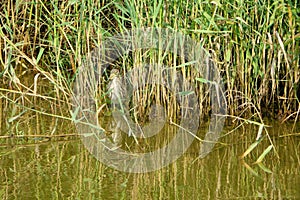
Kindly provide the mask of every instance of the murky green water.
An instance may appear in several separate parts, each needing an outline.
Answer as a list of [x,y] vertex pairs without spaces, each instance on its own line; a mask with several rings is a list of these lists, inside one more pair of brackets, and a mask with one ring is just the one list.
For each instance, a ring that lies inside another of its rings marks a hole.
[[[134,174],[119,172],[102,164],[89,154],[83,145],[80,139],[76,138],[61,139],[57,141],[46,141],[35,138],[31,141],[24,141],[20,139],[9,139],[1,140],[0,151],[0,196],[4,199],[300,199],[300,136],[294,136],[278,137],[284,135],[295,133],[297,129],[292,132],[290,124],[284,125],[273,124],[273,128],[268,129],[277,151],[278,155],[273,151],[267,155],[262,164],[272,172],[268,172],[254,163],[258,157],[270,143],[266,139],[242,161],[238,158],[249,146],[255,140],[258,127],[250,124],[221,138],[222,144],[217,145],[211,153],[203,159],[197,159],[197,151],[191,149],[178,160],[167,167],[157,171],[143,174]],[[64,124],[66,131],[74,130]],[[233,127],[226,127],[227,132]]]

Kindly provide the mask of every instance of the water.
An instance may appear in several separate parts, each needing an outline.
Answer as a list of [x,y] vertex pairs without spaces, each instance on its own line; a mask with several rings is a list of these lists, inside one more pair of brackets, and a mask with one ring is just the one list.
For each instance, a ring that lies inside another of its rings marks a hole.
[[[290,135],[292,124],[280,125],[274,123],[272,128],[268,129],[275,145],[277,154],[273,151],[267,155],[263,162],[265,168],[253,163],[270,143],[266,139],[242,161],[240,157],[255,139],[259,127],[252,125],[247,125],[221,138],[222,144],[217,145],[211,153],[203,159],[197,159],[197,150],[191,146],[188,152],[175,162],[160,170],[143,174],[135,174],[119,172],[102,164],[89,154],[78,137],[61,138],[50,141],[36,137],[28,140],[20,139],[9,139],[1,140],[0,153],[0,196],[4,199],[253,199],[257,198],[266,199],[300,199],[300,137]],[[71,124],[67,126],[64,122],[61,127],[65,128],[65,135],[74,130]],[[226,127],[225,132],[233,128]],[[288,135],[282,138],[278,135]]]

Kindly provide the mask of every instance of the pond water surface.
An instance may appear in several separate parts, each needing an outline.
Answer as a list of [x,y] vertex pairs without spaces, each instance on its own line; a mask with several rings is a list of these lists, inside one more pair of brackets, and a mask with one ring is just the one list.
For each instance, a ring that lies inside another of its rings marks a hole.
[[[271,151],[262,162],[263,166],[253,164],[259,156],[271,143],[266,138],[248,155],[242,161],[240,157],[255,140],[258,129],[255,125],[246,125],[226,135],[234,127],[225,127],[224,135],[220,140],[221,144],[216,145],[213,151],[203,159],[197,159],[198,153],[192,147],[179,159],[168,166],[156,171],[142,174],[126,173],[114,170],[98,161],[87,151],[79,137],[64,137],[54,140],[41,139],[37,137],[29,140],[19,139],[2,139],[0,149],[0,196],[4,199],[300,199],[300,137],[297,133],[298,126],[292,132],[292,124],[269,123],[273,126],[268,130],[276,149]],[[65,122],[59,125],[62,128],[55,130],[65,134],[74,134],[74,126]],[[49,131],[40,127],[40,132]],[[8,135],[5,131],[0,135]]]

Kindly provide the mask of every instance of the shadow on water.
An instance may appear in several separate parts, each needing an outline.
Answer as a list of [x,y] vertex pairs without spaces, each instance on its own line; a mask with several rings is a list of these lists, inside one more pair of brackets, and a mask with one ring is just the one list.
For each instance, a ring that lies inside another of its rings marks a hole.
[[[160,170],[143,174],[134,174],[119,172],[102,164],[90,155],[78,138],[71,138],[54,141],[36,141],[30,144],[14,139],[13,141],[8,139],[1,141],[0,152],[0,196],[4,199],[30,199],[34,197],[38,199],[252,199],[256,198],[269,199],[300,199],[300,136],[287,136],[292,132],[289,125],[279,125],[275,123],[269,130],[278,154],[279,159],[274,151],[270,152],[263,161],[264,166],[272,172],[264,170],[254,163],[263,150],[268,147],[269,143],[266,139],[242,161],[238,158],[255,140],[258,127],[251,125],[247,125],[221,138],[220,142],[208,156],[203,159],[197,159],[198,154],[197,145],[190,148],[179,160]],[[60,131],[68,131],[73,130],[63,124]],[[227,131],[233,127],[226,127]]]

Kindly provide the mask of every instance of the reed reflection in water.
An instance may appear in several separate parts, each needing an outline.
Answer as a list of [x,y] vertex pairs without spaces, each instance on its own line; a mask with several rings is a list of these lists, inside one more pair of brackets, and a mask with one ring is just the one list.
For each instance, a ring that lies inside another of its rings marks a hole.
[[[252,164],[255,160],[268,145],[267,141],[262,143],[245,161],[259,176],[255,176],[238,157],[246,150],[253,141],[253,135],[258,127],[249,125],[231,134],[221,138],[221,142],[228,144],[225,146],[220,144],[216,146],[215,150],[205,158],[196,160],[198,153],[198,145],[193,146],[179,160],[160,170],[143,174],[133,174],[116,171],[98,162],[85,148],[79,139],[26,145],[16,142],[12,144],[1,141],[0,179],[1,185],[0,192],[2,199],[23,199],[35,197],[42,199],[103,199],[118,199],[122,198],[129,199],[232,199],[237,198],[250,199],[254,198],[273,199],[298,199],[300,195],[299,191],[300,185],[300,171],[299,164],[300,146],[299,137],[278,137],[278,134],[291,133],[288,126],[276,125],[268,131],[275,137],[274,142],[280,158],[278,159],[274,153],[269,154],[264,161],[264,165],[272,171],[272,173],[265,172],[257,165]],[[126,140],[132,150],[145,151],[134,145],[134,141]],[[148,144],[149,150],[156,147],[153,141],[149,140],[144,144]],[[157,139],[161,142],[167,142],[165,136]],[[172,138],[172,127],[168,135]],[[164,130],[168,133],[168,126]]]

